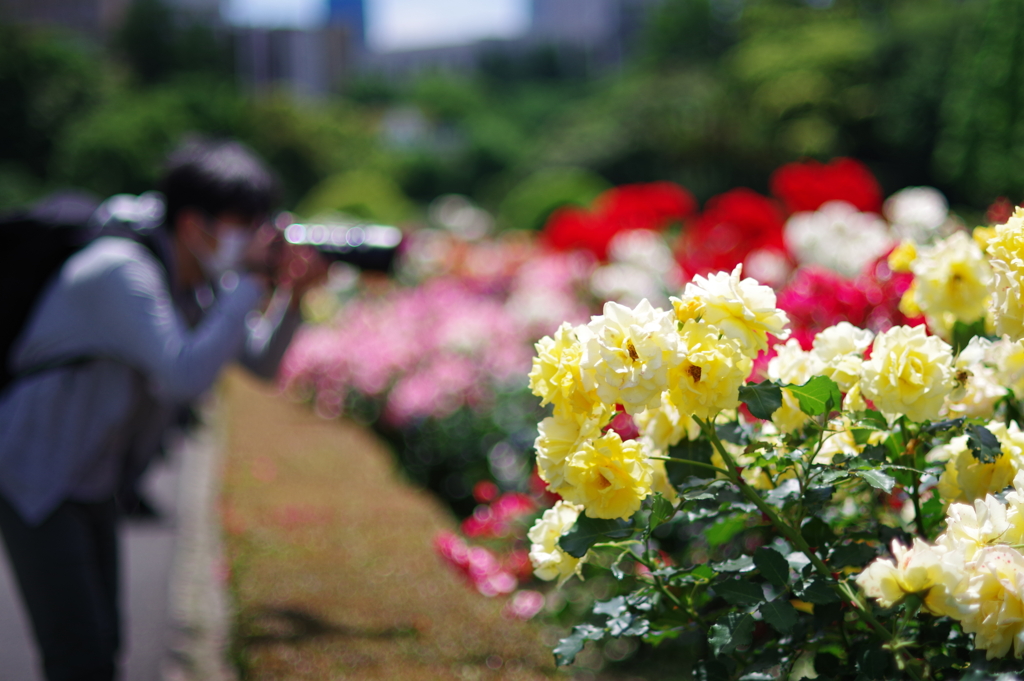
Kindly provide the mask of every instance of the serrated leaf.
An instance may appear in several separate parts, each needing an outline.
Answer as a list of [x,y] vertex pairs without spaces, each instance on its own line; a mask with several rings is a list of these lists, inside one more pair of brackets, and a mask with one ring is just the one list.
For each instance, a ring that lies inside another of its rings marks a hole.
[[607,601],[602,601],[595,603],[592,610],[594,614],[601,615],[605,615],[609,617],[616,617],[627,610],[626,601],[625,596],[619,596]]
[[831,585],[819,578],[805,584],[798,590],[797,594],[800,599],[815,604],[824,605],[840,601],[839,597],[834,590]]
[[849,566],[861,566],[866,564],[875,557],[877,551],[869,545],[861,543],[854,543],[836,547],[833,551],[829,560],[829,564],[832,568],[837,570]]
[[751,582],[741,579],[732,578],[714,584],[713,587],[716,593],[733,605],[753,605],[764,601],[764,593],[760,586]]
[[739,390],[740,399],[755,417],[766,420],[770,420],[772,414],[782,406],[782,389],[770,381],[766,380],[758,384],[741,386]]
[[968,446],[973,455],[979,462],[987,464],[995,463],[996,459],[1002,454],[1001,446],[997,438],[984,426],[971,425],[966,428],[968,436]]
[[828,523],[816,516],[814,516],[804,523],[801,529],[801,534],[811,547],[825,547],[833,543],[836,538],[834,533]]
[[755,564],[763,577],[771,584],[779,589],[784,589],[788,586],[790,577],[789,565],[785,558],[777,550],[767,547],[760,547],[755,552],[753,558]]
[[768,503],[778,508],[784,508],[787,502],[797,499],[801,493],[800,482],[795,478],[788,478],[766,494],[765,499]]
[[672,503],[659,493],[655,494],[649,521],[649,526],[652,531],[658,526],[663,524],[674,516],[676,510]]
[[875,410],[866,410],[853,419],[853,424],[857,426],[869,428],[876,430],[888,430],[889,426],[887,419],[879,412]]
[[600,628],[587,624],[575,626],[569,636],[561,640],[553,650],[556,666],[565,666],[573,663],[577,654],[581,651],[586,641],[590,640],[597,641],[605,637],[604,628]]
[[861,478],[874,488],[883,490],[887,493],[891,492],[895,484],[895,479],[884,472],[874,469],[860,470],[854,472],[857,476]]
[[943,420],[937,422],[933,422],[922,428],[922,432],[927,433],[932,433],[961,428],[966,420],[963,416],[959,418]]
[[802,412],[810,416],[822,415],[840,407],[842,403],[842,396],[838,386],[832,379],[826,376],[815,376],[802,385],[797,386],[791,385],[785,387],[798,401]]
[[633,532],[633,522],[616,519],[611,520],[591,518],[582,512],[571,530],[559,537],[559,545],[564,552],[581,559],[594,544],[611,539],[619,539],[631,536]]
[[791,605],[787,599],[780,597],[760,605],[759,610],[763,619],[780,633],[784,635],[791,633],[798,621],[799,616],[795,608]]
[[[694,440],[683,440],[669,448],[668,455],[674,459],[710,464],[713,448],[710,442],[705,438]],[[715,476],[715,472],[703,467],[691,465],[682,461],[665,461],[666,469],[670,482],[676,486],[681,486],[690,478],[706,479]]]
[[754,627],[754,620],[749,614],[731,612],[718,620],[709,630],[708,642],[715,656],[730,653],[739,647],[744,647],[750,644],[752,634]]
[[754,562],[751,556],[744,555],[737,558],[714,564],[714,569],[719,572],[747,572],[754,569]]
[[721,440],[740,446],[745,446],[749,444],[752,438],[753,432],[752,428],[749,424],[745,424],[738,421],[734,421],[728,423],[716,425],[716,433]]

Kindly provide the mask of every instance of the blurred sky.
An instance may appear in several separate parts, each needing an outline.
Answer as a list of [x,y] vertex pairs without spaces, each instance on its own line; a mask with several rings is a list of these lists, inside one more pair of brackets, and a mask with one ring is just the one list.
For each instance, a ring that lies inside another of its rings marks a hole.
[[[486,37],[508,37],[521,34],[529,23],[529,0],[366,0],[367,42],[371,49],[382,51],[462,43]],[[304,27],[316,25],[326,13],[326,0],[227,0],[226,11],[229,22],[246,25]]]

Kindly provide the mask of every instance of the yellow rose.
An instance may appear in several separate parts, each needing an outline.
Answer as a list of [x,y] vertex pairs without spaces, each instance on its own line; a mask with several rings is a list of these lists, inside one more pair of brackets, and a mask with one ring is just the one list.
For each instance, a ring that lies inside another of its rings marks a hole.
[[997,334],[1007,334],[1014,340],[1020,339],[1024,333],[1024,301],[1021,288],[1024,277],[1024,209],[1017,207],[1012,217],[1004,224],[995,226],[995,232],[988,241],[986,248],[994,275],[990,311],[993,317]]
[[889,416],[904,414],[916,422],[937,418],[945,399],[954,386],[951,347],[936,336],[927,336],[923,327],[899,327],[892,328],[876,336],[870,360],[864,362],[861,386],[864,397],[873,401],[878,409]]
[[1024,445],[1024,435],[1014,423],[1009,427],[1000,422],[990,422],[986,427],[1000,442],[1001,452],[992,463],[984,463],[977,459],[969,449],[966,435],[953,438],[948,445],[944,445],[940,451],[949,456],[938,486],[939,495],[944,501],[973,503],[977,499],[982,499],[987,495],[1001,492],[1011,485],[1022,464],[1021,456]]
[[[751,278],[741,280],[742,265],[737,265],[732,273],[721,272],[704,277],[697,275],[685,286],[684,297],[700,302],[700,321],[715,325],[727,337],[738,341],[743,351],[750,357],[755,357],[759,351],[768,349],[767,334],[773,334],[780,340],[785,340],[790,333],[786,327],[789,320],[785,312],[776,307],[776,297],[773,290]],[[673,299],[673,304],[677,311],[685,306]]]
[[1010,546],[995,546],[981,549],[975,559],[965,588],[956,598],[960,608],[959,619],[964,632],[975,634],[975,649],[986,650],[986,659],[992,659],[1005,656],[1012,650],[1014,657],[1021,658],[1024,654],[1024,555]]
[[651,440],[654,448],[665,452],[672,446],[684,439],[691,440],[697,439],[700,434],[700,427],[694,419],[681,411],[679,407],[672,401],[672,391],[666,391],[662,396],[661,404],[658,408],[648,409],[636,415],[634,420],[640,432]]
[[871,331],[859,328],[845,321],[819,332],[814,338],[811,352],[820,366],[815,368],[817,372],[834,380],[842,392],[847,393],[860,382],[864,351],[871,345],[874,335]]
[[680,358],[677,352],[678,338],[673,314],[653,307],[645,298],[634,310],[614,302],[605,303],[603,315],[593,317],[587,328],[589,332],[584,342],[579,365],[584,388],[594,390],[604,403],[609,405],[622,404],[628,414],[635,414],[645,409],[659,406],[662,392],[667,388],[670,369],[679,363]]
[[990,494],[981,499],[976,499],[972,504],[954,503],[949,506],[946,512],[947,529],[936,540],[937,545],[962,554],[965,561],[971,561],[981,548],[1003,542],[1013,528],[1012,517],[1008,517],[1007,507]]
[[561,489],[565,487],[565,466],[570,457],[582,448],[585,442],[600,437],[603,420],[591,419],[582,422],[556,415],[543,419],[538,425],[538,435],[534,444],[537,455],[538,474],[547,483],[549,489],[557,494],[561,494]]
[[995,368],[989,365],[994,365],[994,344],[987,339],[975,336],[956,358],[954,368],[957,386],[947,399],[945,408],[948,417],[956,417],[960,416],[990,418],[994,415],[996,405],[1007,393]]
[[528,532],[527,536],[531,543],[529,555],[536,577],[548,581],[558,578],[560,586],[573,575],[580,575],[581,565],[585,559],[578,559],[563,551],[558,544],[560,537],[574,525],[583,507],[559,500],[554,507],[545,511],[542,517],[538,519]]
[[984,253],[966,233],[960,231],[928,248],[923,248],[911,265],[911,270],[914,274],[913,303],[925,315],[930,327],[934,332],[947,340],[951,339],[953,326],[958,321],[969,323],[984,317],[988,304],[993,274]]
[[586,332],[586,327],[573,328],[569,323],[563,323],[552,337],[544,337],[535,344],[536,354],[529,376],[529,383],[532,393],[542,398],[541,406],[552,402],[556,413],[565,417],[589,416],[599,402],[596,393],[585,389],[581,380],[579,364],[583,349],[578,336]]
[[673,405],[677,406],[681,413],[706,419],[725,409],[733,409],[739,406],[739,389],[749,375],[752,367],[752,360],[743,351],[738,341],[725,337],[718,328],[702,321],[690,320],[685,323],[679,333],[679,350],[684,360],[674,368],[671,374],[671,386],[668,397]]
[[910,272],[910,267],[917,255],[915,243],[911,240],[904,239],[888,256],[888,264],[891,270],[895,272]]
[[601,437],[584,443],[580,450],[573,454],[567,462],[565,469],[565,488],[558,492],[568,501],[582,505],[588,517],[606,519],[618,518],[629,519],[640,507],[642,502],[651,492],[653,469],[649,459],[635,440],[622,441],[617,433],[610,431]]
[[993,344],[992,356],[996,369],[997,380],[1002,385],[1010,389],[1018,399],[1024,398],[1024,340],[1013,341],[1005,337]]
[[866,595],[877,600],[882,607],[890,607],[909,594],[920,594],[924,599],[924,606],[933,614],[939,615],[950,614],[956,610],[949,600],[950,594],[963,577],[962,561],[958,553],[951,554],[942,547],[932,547],[916,537],[911,549],[903,546],[895,539],[891,547],[895,561],[879,558],[872,562],[855,580]]

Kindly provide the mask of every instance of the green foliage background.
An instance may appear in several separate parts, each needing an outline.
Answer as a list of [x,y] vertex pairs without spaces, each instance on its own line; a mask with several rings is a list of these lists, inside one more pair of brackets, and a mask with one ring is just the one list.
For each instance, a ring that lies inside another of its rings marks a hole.
[[[231,69],[232,38],[178,16],[157,0],[138,0],[108,46],[90,45],[73,36],[6,27],[0,33],[0,207],[11,207],[69,183],[104,194],[151,189],[164,155],[187,134],[230,135],[246,141],[267,157],[285,182],[285,207],[293,207],[326,178],[358,170],[387,177],[421,206],[443,192],[463,192],[495,211],[526,194],[536,173],[562,167],[594,176],[586,186],[666,179],[683,183],[701,199],[739,185],[764,191],[771,170],[790,160],[852,155],[868,163],[889,191],[920,183],[940,187],[955,204],[981,209],[998,196],[1024,201],[1024,0],[663,0],[629,49],[631,56],[622,69],[599,71],[573,51],[540,48],[519,58],[486,53],[474,74],[429,73],[401,81],[367,73],[338,84],[338,94],[323,100],[298,102],[283,92],[257,95],[240,90]],[[585,202],[590,192],[582,186],[537,195],[537,206],[518,205],[512,213],[531,216],[530,223],[504,226],[536,227],[555,202]],[[384,134],[389,114],[410,110],[422,121],[423,133],[399,144]]]

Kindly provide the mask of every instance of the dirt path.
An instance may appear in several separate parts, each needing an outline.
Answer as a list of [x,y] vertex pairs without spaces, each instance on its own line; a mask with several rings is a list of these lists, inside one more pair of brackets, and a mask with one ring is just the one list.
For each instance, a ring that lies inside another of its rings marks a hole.
[[431,540],[438,530],[455,528],[455,520],[429,494],[410,487],[396,477],[390,454],[370,432],[352,423],[322,421],[305,408],[275,396],[237,372],[224,381],[227,446],[222,505],[230,578],[239,614],[235,655],[248,680],[394,679],[546,679],[555,674],[550,649],[539,641],[535,627],[501,617],[502,600],[483,598],[463,585],[432,551]]

